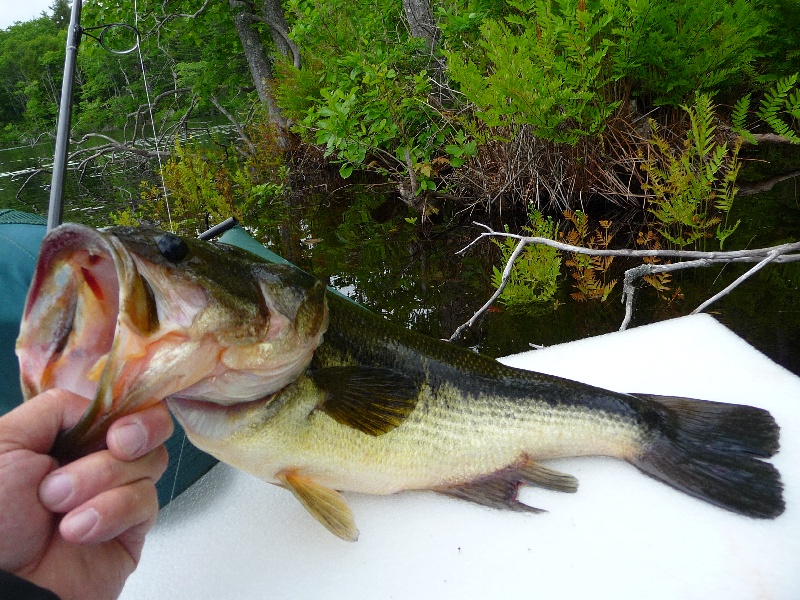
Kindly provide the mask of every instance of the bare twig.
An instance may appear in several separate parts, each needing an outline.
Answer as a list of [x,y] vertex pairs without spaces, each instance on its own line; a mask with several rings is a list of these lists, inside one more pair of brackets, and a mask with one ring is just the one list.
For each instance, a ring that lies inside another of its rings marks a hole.
[[508,260],[504,269],[500,285],[492,296],[473,316],[470,320],[457,328],[450,338],[450,341],[458,338],[464,330],[472,326],[480,317],[495,301],[502,293],[506,286],[510,278],[513,268],[514,263],[524,249],[527,244],[524,240],[520,240]]
[[708,259],[697,259],[691,261],[667,264],[661,264],[645,263],[639,266],[626,270],[624,277],[622,301],[625,305],[625,313],[624,318],[619,330],[624,331],[629,325],[632,319],[635,291],[635,283],[642,278],[649,275],[674,271],[690,268],[710,266],[715,262]]
[[670,264],[659,264],[645,263],[625,271],[622,300],[625,305],[625,316],[619,330],[625,330],[631,322],[635,291],[635,282],[645,276],[654,274],[727,263],[758,263],[720,292],[699,306],[692,314],[700,312],[735,288],[769,263],[784,263],[800,261],[800,242],[789,243],[767,248],[732,251],[704,251],[657,249],[634,250],[626,249],[595,249],[571,245],[546,238],[525,236],[495,231],[480,222],[474,224],[487,229],[457,253],[462,254],[482,239],[496,237],[517,240],[517,245],[506,263],[500,286],[492,296],[473,316],[470,320],[458,327],[449,339],[453,341],[478,320],[501,294],[510,277],[514,263],[527,245],[539,244],[555,248],[560,251],[593,256],[608,256],[634,258],[656,258],[685,259],[684,261]]
[[773,262],[787,250],[777,248],[770,252],[768,256],[746,272],[725,288],[711,298],[707,300],[694,310],[691,314],[697,314],[719,299],[726,295],[744,281],[753,275],[771,262]]
[[214,105],[235,127],[240,137],[247,145],[251,153],[255,153],[256,149],[255,145],[247,134],[240,122],[236,119],[234,115],[227,110],[218,100],[215,95],[212,94],[209,99]]
[[36,176],[41,173],[50,173],[51,171],[45,168],[40,168],[32,171],[23,183],[21,187],[17,191],[15,195],[15,199],[19,199],[22,192],[31,180]]

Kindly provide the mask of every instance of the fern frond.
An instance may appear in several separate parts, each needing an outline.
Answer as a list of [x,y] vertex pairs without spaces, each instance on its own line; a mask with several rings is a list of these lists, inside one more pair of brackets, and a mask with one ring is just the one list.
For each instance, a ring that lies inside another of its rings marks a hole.
[[732,127],[733,130],[738,133],[743,130],[746,130],[746,119],[749,111],[751,94],[748,94],[738,100],[734,105],[733,110],[731,115]]
[[740,136],[749,143],[753,144],[757,144],[757,140],[749,130],[746,123],[750,107],[751,94],[748,94],[738,100],[734,105],[731,117],[731,127],[732,131]]

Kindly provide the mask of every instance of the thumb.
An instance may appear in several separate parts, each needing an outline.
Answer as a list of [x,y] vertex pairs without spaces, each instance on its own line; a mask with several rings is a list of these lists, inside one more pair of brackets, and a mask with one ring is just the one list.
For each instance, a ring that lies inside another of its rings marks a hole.
[[59,432],[76,424],[89,404],[89,400],[66,390],[58,389],[50,389],[32,398],[0,418],[0,454],[17,449],[27,449],[40,454],[48,454]]

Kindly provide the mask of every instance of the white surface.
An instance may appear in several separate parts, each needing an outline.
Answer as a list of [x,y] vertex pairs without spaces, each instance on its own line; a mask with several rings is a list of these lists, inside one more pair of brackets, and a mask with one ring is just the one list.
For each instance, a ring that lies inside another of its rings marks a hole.
[[553,461],[551,466],[577,476],[581,486],[575,495],[528,488],[521,499],[551,512],[539,515],[495,511],[427,492],[409,492],[385,498],[346,493],[362,536],[353,544],[338,540],[315,521],[289,493],[221,464],[161,512],[158,524],[148,538],[139,568],[130,578],[121,598],[128,600],[311,598],[383,599],[474,598],[483,600],[527,598],[658,599],[800,599],[800,378],[779,367],[708,316],[702,314],[509,357],[502,362],[567,377],[621,391],[644,392],[744,403],[769,409],[781,426],[781,452],[771,461],[782,471],[787,511],[775,521],[751,520],[708,505],[648,478],[620,460],[588,458]]

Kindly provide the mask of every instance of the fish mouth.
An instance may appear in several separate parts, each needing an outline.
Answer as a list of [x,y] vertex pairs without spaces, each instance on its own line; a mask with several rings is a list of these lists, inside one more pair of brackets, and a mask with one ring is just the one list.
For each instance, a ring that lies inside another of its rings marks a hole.
[[85,437],[87,445],[97,437],[96,424],[102,413],[111,413],[113,379],[121,369],[118,357],[131,353],[131,346],[138,346],[132,354],[147,352],[142,343],[158,328],[158,313],[149,283],[139,275],[132,257],[117,239],[90,228],[74,224],[66,224],[51,232],[43,242],[23,315],[17,346],[23,393],[25,400],[51,388],[62,388],[95,401],[80,423],[71,431],[70,444]]
[[41,248],[39,260],[29,292],[17,347],[21,370],[21,382],[26,399],[54,387],[63,388],[88,398],[95,397],[101,372],[112,346],[119,309],[120,290],[118,268],[125,279],[127,266],[119,257],[117,249],[102,235],[89,228],[69,224],[63,226],[47,237]]

